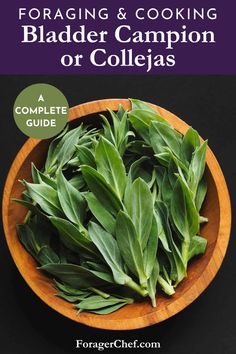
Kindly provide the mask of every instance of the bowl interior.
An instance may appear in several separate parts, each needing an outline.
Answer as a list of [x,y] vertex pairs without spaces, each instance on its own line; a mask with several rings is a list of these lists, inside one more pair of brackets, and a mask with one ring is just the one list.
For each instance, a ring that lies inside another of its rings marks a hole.
[[[10,250],[20,272],[35,293],[50,306],[62,314],[74,320],[91,326],[110,329],[126,329],[142,327],[164,320],[180,310],[194,300],[204,288],[199,291],[197,295],[193,293],[196,281],[201,277],[211,258],[216,244],[219,231],[220,215],[219,197],[215,181],[207,159],[206,175],[208,187],[207,196],[203,206],[201,214],[208,218],[209,222],[201,227],[201,233],[208,241],[207,249],[204,255],[195,258],[189,265],[188,272],[188,277],[177,287],[175,296],[169,297],[159,293],[157,303],[157,308],[153,308],[148,301],[129,305],[111,314],[102,316],[89,313],[82,313],[78,316],[72,305],[61,299],[54,296],[55,290],[49,277],[36,269],[36,263],[32,257],[28,254],[19,241],[16,232],[16,224],[22,223],[27,210],[22,206],[13,202],[9,202],[7,213],[8,232],[6,236]],[[9,198],[20,198],[23,187],[17,180],[22,179],[31,180],[31,162],[33,161],[38,168],[42,167],[44,163],[49,142],[45,140],[39,142],[29,153],[27,156],[23,156],[18,169],[12,182],[12,186],[9,192]],[[86,119],[87,122],[94,122],[96,118],[90,114]],[[73,124],[77,125],[81,122],[81,118],[73,120]],[[178,125],[172,117],[172,123],[178,131]],[[18,155],[18,161],[21,156]],[[192,289],[190,294],[189,289]]]

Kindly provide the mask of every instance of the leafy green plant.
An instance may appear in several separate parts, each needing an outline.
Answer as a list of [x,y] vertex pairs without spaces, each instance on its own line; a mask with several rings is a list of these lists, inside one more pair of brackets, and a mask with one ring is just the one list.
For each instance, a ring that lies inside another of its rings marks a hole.
[[109,117],[101,116],[102,128],[96,129],[82,124],[71,130],[66,129],[50,143],[44,169],[40,171],[32,162],[32,182],[20,181],[26,186],[21,198],[14,200],[29,209],[23,224],[17,226],[19,238],[27,250],[38,261],[38,269],[53,276],[57,296],[73,304],[78,311],[88,311],[97,314],[108,314],[143,297],[149,297],[153,306],[156,306],[156,294],[159,290],[170,296],[175,293],[175,288],[187,275],[187,267],[192,258],[205,252],[207,240],[200,235],[200,224],[208,220],[199,214],[207,192],[207,185],[204,176],[207,141],[201,143],[198,133],[190,127],[184,136],[178,132],[152,107],[139,100],[131,100],[132,108],[128,113],[120,106],[117,112],[109,111]]

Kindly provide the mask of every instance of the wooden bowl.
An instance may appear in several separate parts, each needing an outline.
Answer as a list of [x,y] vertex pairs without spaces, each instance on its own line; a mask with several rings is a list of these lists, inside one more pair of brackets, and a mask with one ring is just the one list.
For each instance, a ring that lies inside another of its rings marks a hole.
[[[194,259],[190,264],[188,270],[188,276],[177,288],[174,296],[170,297],[158,294],[158,307],[153,308],[148,301],[129,305],[109,315],[99,315],[83,312],[78,315],[71,304],[55,296],[55,292],[51,279],[37,269],[35,261],[19,242],[16,232],[16,224],[22,223],[27,210],[23,207],[10,201],[12,197],[20,198],[23,187],[17,180],[22,179],[31,180],[31,160],[38,167],[43,166],[49,141],[43,140],[28,139],[17,155],[10,169],[6,182],[3,198],[3,222],[7,243],[17,267],[25,280],[34,292],[48,305],[63,315],[77,322],[102,329],[119,330],[137,329],[160,322],[176,314],[186,307],[200,295],[213,279],[221,264],[226,251],[230,235],[231,217],[231,211],[229,195],[224,177],[219,165],[212,151],[207,148],[207,164],[206,171],[208,186],[208,191],[202,214],[209,218],[209,222],[201,228],[201,233],[208,241],[206,252],[203,256]],[[116,111],[120,102],[126,109],[130,109],[130,102],[126,99],[106,99],[83,104],[70,108],[69,121],[76,121],[81,118],[92,114],[102,112],[109,108]],[[155,109],[180,132],[184,134],[189,126],[175,115],[160,107],[150,105]]]

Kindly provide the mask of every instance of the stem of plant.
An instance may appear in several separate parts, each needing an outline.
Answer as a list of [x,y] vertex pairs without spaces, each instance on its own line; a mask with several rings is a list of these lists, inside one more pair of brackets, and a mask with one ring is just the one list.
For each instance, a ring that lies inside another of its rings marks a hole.
[[130,304],[134,303],[134,299],[130,298],[127,298],[125,299],[128,304]]
[[92,287],[91,287],[88,289],[95,293],[101,296],[106,299],[110,297],[110,294],[104,292],[96,288]]
[[[26,224],[28,221],[32,213],[31,210],[28,210],[28,211],[24,219],[23,223]],[[36,205],[36,202],[33,202],[33,205]]]
[[150,296],[151,302],[153,307],[155,308],[156,306],[156,297],[154,296]]
[[79,229],[82,234],[83,232],[83,235],[87,238],[89,238],[88,231],[83,225],[82,223],[79,223],[77,224]]
[[183,241],[182,245],[182,249],[181,252],[183,263],[186,270],[187,268],[188,258],[189,246],[189,242],[185,241]]
[[163,278],[159,275],[158,278],[158,282],[160,285],[163,291],[168,295],[172,295],[176,292],[175,291],[172,285],[171,285]]
[[26,215],[24,219],[23,224],[26,224],[29,219],[31,215],[31,211],[29,210]]
[[136,292],[140,295],[144,297],[146,297],[148,294],[147,290],[142,288],[135,282],[130,278],[130,280],[126,282],[126,284],[125,285],[130,288]]
[[208,222],[208,218],[201,216],[199,216],[199,221],[200,223],[204,223]]

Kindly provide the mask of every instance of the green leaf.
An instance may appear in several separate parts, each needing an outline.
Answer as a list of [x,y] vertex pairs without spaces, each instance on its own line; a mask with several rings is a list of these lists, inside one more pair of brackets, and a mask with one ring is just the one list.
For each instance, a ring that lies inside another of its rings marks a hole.
[[159,113],[151,107],[152,106],[140,100],[136,99],[131,99],[130,97],[129,101],[130,100],[132,106],[132,110],[145,110],[149,111],[154,114],[158,114],[159,116]]
[[77,227],[67,220],[61,218],[55,217],[50,217],[50,220],[59,232],[60,238],[62,242],[66,247],[75,252],[79,253],[82,251],[84,251],[89,254],[97,258],[99,256],[98,252],[96,248],[93,244],[92,241],[85,237],[80,231]]
[[60,263],[60,260],[58,256],[49,246],[45,245],[40,250],[37,255],[37,259],[41,265],[43,265],[51,263]]
[[205,253],[206,248],[207,244],[207,240],[205,238],[195,235],[197,236],[193,236],[192,240],[191,238],[190,248],[189,246],[188,260],[192,259],[195,256]]
[[140,166],[143,162],[148,160],[149,158],[146,156],[142,156],[142,157],[132,163],[129,170],[128,175],[128,183],[130,183],[134,181],[135,179],[139,177]]
[[[34,216],[27,224],[17,225],[17,231],[20,239],[27,249],[29,245],[29,253],[31,249],[33,252],[31,253],[33,256],[37,254],[43,246],[47,245],[48,246],[50,242],[50,239],[52,235],[52,231],[45,221],[42,220],[38,221],[36,216]],[[40,224],[40,229],[39,227]]]
[[109,211],[108,209],[104,208],[103,204],[97,199],[93,193],[87,193],[85,196],[86,199],[90,210],[97,220],[104,228],[106,231],[114,235],[115,225],[116,222],[115,219]]
[[104,315],[109,314],[125,306],[126,305],[128,304],[126,303],[117,303],[117,304],[106,307],[100,309],[94,310],[89,310],[89,312],[93,312],[92,313]]
[[183,235],[186,240],[196,235],[199,229],[198,213],[195,206],[193,201],[191,192],[179,176],[176,183],[171,201],[171,210],[172,218],[179,232]]
[[158,238],[158,228],[156,214],[153,215],[152,225],[149,236],[146,248],[144,250],[144,255],[143,253],[144,261],[144,265],[145,273],[148,279],[151,276],[156,259],[157,254]]
[[207,184],[205,178],[203,177],[200,182],[199,182],[195,199],[195,204],[198,211],[200,211],[201,208],[206,196],[207,190]]
[[181,141],[181,137],[179,133],[172,127],[168,126],[164,123],[160,122],[152,122],[150,126],[149,132],[150,136],[150,142],[153,149],[156,154],[159,154],[165,152],[164,146],[169,147],[173,154],[177,155],[178,157],[180,153]]
[[167,126],[169,125],[169,123],[155,112],[155,113],[149,110],[139,109],[132,111],[128,113],[128,117],[133,127],[138,134],[143,138],[145,142],[149,144],[150,142],[150,137],[149,128],[151,124],[153,121],[157,121],[161,122]]
[[39,225],[35,220],[31,220],[28,224],[17,225],[17,232],[20,239],[22,243],[28,251],[40,264],[55,263],[59,263],[60,259],[53,249],[49,245],[49,236],[50,232],[48,228],[42,222],[39,230]]
[[181,154],[180,152],[181,159],[186,161],[190,163],[191,159],[192,159],[192,155],[196,148],[200,146],[200,138],[198,132],[191,127],[187,130],[187,131],[183,138],[183,141],[181,147]]
[[71,183],[67,181],[62,172],[59,172],[59,173],[57,177],[58,186],[57,184],[58,192],[58,197],[62,208],[65,215],[66,215],[68,219],[74,223],[79,225],[79,224],[83,223],[85,216],[86,201],[84,199],[79,191],[73,187]]
[[98,263],[93,262],[95,261],[85,261],[83,264],[85,267],[90,269],[102,272],[109,272],[109,267],[103,263],[104,264]]
[[186,268],[183,262],[181,254],[179,250],[174,241],[169,221],[169,212],[167,206],[161,201],[157,201],[155,205],[157,223],[158,227],[158,238],[160,239],[162,246],[170,265],[170,278],[176,282],[180,282],[186,275]]
[[105,179],[101,174],[91,167],[86,165],[84,165],[80,167],[84,178],[89,188],[92,192],[97,198],[104,207],[108,210],[115,216],[119,211],[122,207],[121,201],[119,199],[111,186],[107,183]]
[[169,162],[171,158],[169,152],[167,152],[164,148],[166,147],[163,147],[164,152],[160,153],[154,155],[157,159],[159,163],[163,166],[168,167]]
[[164,173],[161,189],[162,200],[168,205],[169,205],[173,194],[173,188],[170,182],[169,174],[167,169]]
[[116,148],[106,139],[101,136],[95,151],[95,158],[97,166],[98,171],[112,187],[120,200],[122,199],[126,183],[126,174],[124,165],[120,155]]
[[125,200],[126,202],[125,206],[134,224],[136,229],[139,242],[144,250],[147,243],[151,228],[153,215],[153,204],[152,195],[150,190],[146,182],[144,182],[141,178],[137,178],[133,183],[127,195]]
[[111,296],[110,297],[106,299],[101,296],[97,295],[93,295],[82,301],[76,306],[77,308],[85,310],[95,310],[103,308],[109,306],[114,305],[118,303],[127,303],[125,299],[121,298],[118,298]]
[[49,148],[49,153],[46,162],[45,166],[45,170],[49,175],[53,175],[57,173],[57,171],[62,169],[71,159],[74,154],[76,149],[75,145],[80,144],[84,144],[90,141],[93,136],[97,133],[94,129],[87,131],[87,126],[85,129],[81,123],[78,127],[67,132],[60,139],[56,139]]
[[85,299],[75,306],[79,309],[79,313],[80,312],[84,310],[95,313],[100,314],[107,314],[113,312],[118,309],[125,305],[133,302],[133,299],[120,297],[110,296],[106,299],[101,296],[97,295],[93,295]]
[[173,189],[175,185],[177,177],[176,175],[179,171],[178,166],[174,160],[170,160],[168,166],[168,176],[169,182],[171,186],[173,192]]
[[55,284],[57,289],[58,289],[62,292],[68,295],[75,296],[87,296],[91,294],[91,291],[84,290],[78,289],[76,289],[65,284],[59,282],[54,279]]
[[127,146],[129,136],[135,136],[135,134],[131,131],[129,131],[129,123],[127,117],[127,112],[125,111],[120,121],[120,123],[118,127],[117,136],[117,144],[118,150],[121,156],[123,156]]
[[54,230],[49,221],[48,218],[43,215],[39,214],[32,217],[28,220],[27,225],[31,228],[33,232],[35,237],[37,238],[38,242],[41,246],[46,245],[44,244],[49,245],[50,241],[51,238],[54,237]]
[[17,233],[19,237],[21,242],[32,256],[36,258],[37,254],[40,250],[41,246],[38,242],[39,241],[35,238],[34,234],[31,229],[27,224],[21,224],[17,225]]
[[110,114],[112,121],[111,129],[112,129],[114,136],[116,144],[114,145],[119,146],[117,145],[118,141],[118,132],[120,123],[120,119],[119,118],[115,112],[109,109],[108,110],[108,111]]
[[102,119],[104,123],[103,126],[103,136],[115,146],[116,146],[116,140],[114,135],[113,130],[108,120],[104,115],[100,114],[100,116]]
[[56,159],[58,164],[57,169],[58,170],[62,169],[63,166],[70,160],[74,153],[76,149],[75,145],[78,144],[80,138],[84,133],[85,132],[83,128],[82,123],[80,126],[76,128],[71,130],[63,136],[63,137],[55,150]]
[[127,266],[132,273],[138,277],[140,282],[141,286],[145,287],[147,284],[147,278],[144,271],[143,255],[142,253],[141,244],[139,243],[136,231],[132,221],[128,215],[121,210],[118,214],[116,224],[116,237],[118,246],[122,257]]
[[152,302],[152,306],[155,307],[156,307],[156,292],[157,282],[159,274],[159,265],[156,259],[155,260],[151,274],[149,279],[148,280],[148,293],[150,298]]
[[106,119],[104,120],[106,125],[104,137],[108,139],[117,149],[122,157],[124,153],[125,152],[128,141],[129,136],[135,136],[133,132],[129,130],[129,123],[127,119],[127,111],[126,111],[122,108],[123,109],[119,109],[117,113],[114,112],[108,109],[112,119],[113,125],[111,126]]
[[13,201],[24,206],[25,207],[29,210],[35,215],[44,215],[46,217],[47,215],[42,212],[34,203],[26,200],[20,199],[12,198],[12,202]]
[[77,155],[79,159],[81,165],[88,165],[94,168],[96,168],[96,164],[94,156],[90,149],[89,149],[85,146],[81,145],[77,145],[79,146],[76,146],[77,151]]
[[183,262],[186,266],[187,264],[189,247],[192,237],[196,235],[199,229],[199,216],[192,198],[192,193],[180,177],[178,177],[176,183],[171,201],[171,213],[174,224],[177,229],[184,238],[184,241],[182,245],[182,252],[181,250]]
[[58,292],[56,295],[56,296],[61,298],[71,303],[73,303],[84,300],[88,295],[87,294],[83,295],[76,295],[78,296],[73,295],[69,295],[62,292]]
[[[68,131],[69,126],[67,125],[63,131],[55,138],[52,140],[49,146],[49,147],[45,164],[45,171],[49,171],[53,168],[57,161],[57,151],[61,148],[57,146],[59,145],[60,146],[64,140],[62,140],[62,138]],[[60,142],[60,145],[59,144]]]
[[51,178],[37,169],[35,165],[32,162],[31,165],[31,171],[33,182],[37,184],[44,183],[50,186],[54,189],[56,190],[57,189],[57,185],[55,181]]
[[[146,172],[146,178],[142,172],[142,170],[141,168],[141,172],[142,180],[143,178],[148,185],[151,190],[154,187],[156,179],[156,171],[154,168],[152,171],[152,175],[151,175]],[[146,171],[144,170],[143,170],[144,173]]]
[[129,169],[126,186],[124,198],[124,203],[127,204],[129,203],[130,193],[131,193],[132,183],[135,179],[139,177],[140,166],[144,161],[148,159],[148,157],[144,156],[142,156],[142,157],[132,163]]
[[127,111],[125,111],[122,105],[123,104],[119,104],[117,114],[117,118],[118,116],[119,120],[122,120],[122,116],[123,117],[126,112],[127,114]]
[[153,149],[149,146],[142,140],[134,140],[130,141],[127,147],[127,152],[131,153],[131,155],[132,159],[135,157],[132,155],[137,154],[135,155],[141,156],[145,156],[152,157],[153,155]]
[[62,168],[71,158],[74,153],[75,149],[75,144],[77,144],[81,133],[82,127],[82,125],[78,126],[80,127],[74,129],[67,132],[62,137],[58,142],[57,140],[52,144],[54,145],[51,150],[49,147],[50,156],[49,161],[47,157],[45,168],[46,173],[51,174],[49,175],[54,174],[57,170]]
[[113,283],[113,280],[110,274],[90,270],[80,266],[72,264],[55,264],[51,263],[38,268],[49,273],[55,276],[63,282],[73,287],[80,289],[86,289],[92,286],[100,286],[105,285],[108,283]]
[[167,221],[168,215],[165,214],[165,212],[167,209],[167,208],[164,203],[160,200],[157,200],[155,204],[155,215],[157,224],[158,232],[158,238],[160,241],[164,250],[167,252],[171,252],[171,250],[169,246],[169,239],[168,241],[169,230],[166,229],[168,221],[168,219]]
[[38,170],[32,161],[31,163],[31,172],[33,183],[39,184],[41,181],[41,179],[38,173]]
[[77,189],[77,190],[81,190],[86,184],[84,179],[82,175],[77,172],[77,174],[72,177],[69,181],[73,187]]
[[119,248],[118,249],[117,241],[108,233],[100,226],[95,223],[90,222],[89,227],[89,234],[92,240],[103,256],[107,264],[108,264],[112,271],[115,282],[123,285],[130,280],[130,277],[125,274],[122,260]]
[[61,217],[63,216],[63,214],[57,193],[53,188],[45,184],[37,184],[29,183],[25,182],[26,187],[32,199],[40,206],[43,211],[50,215]]
[[156,174],[156,181],[158,188],[158,192],[157,199],[161,199],[162,197],[162,185],[166,169],[165,167],[161,166],[157,166],[156,168],[155,166]]
[[138,284],[133,281],[131,277],[126,274],[124,269],[125,267],[122,260],[119,248],[118,247],[117,242],[112,235],[108,233],[101,227],[95,223],[91,222],[89,224],[89,233],[92,240],[99,250],[103,256],[107,264],[108,264],[112,271],[114,279],[117,284],[125,285],[135,291],[139,294],[143,296],[147,296],[147,291],[139,286]]
[[185,169],[185,168],[180,161],[171,154],[170,157],[169,161],[167,165],[167,169],[164,170],[164,173],[162,177],[161,186],[161,192],[162,200],[169,206],[177,178],[177,174],[180,174],[182,179],[185,181],[185,177],[182,168]]
[[[23,200],[28,202],[33,203],[32,199],[29,194],[27,190],[25,190],[22,192],[22,196]],[[25,186],[24,183],[23,181],[23,186]],[[14,197],[13,199],[15,199]]]
[[197,191],[198,185],[203,175],[205,168],[206,151],[207,147],[207,142],[206,140],[203,144],[196,148],[195,153],[194,151],[193,155],[189,168],[189,174],[188,183],[190,188],[193,192],[194,196],[195,196]]
[[89,148],[93,149],[94,145],[96,145],[97,141],[98,136],[99,138],[100,131],[95,128],[91,128],[88,124],[87,126],[85,126],[79,139],[78,144],[78,145],[85,146]]
[[74,168],[72,169],[78,169],[80,165],[80,162],[78,157],[76,156],[74,157],[72,157],[67,163],[66,167],[67,169],[69,165],[70,166]]
[[172,160],[175,164],[179,171],[180,169],[182,172],[183,173],[187,175],[189,171],[188,168],[188,162],[180,160],[180,158],[176,157],[176,156],[170,148],[165,146],[164,149],[165,151],[168,155],[168,163]]

